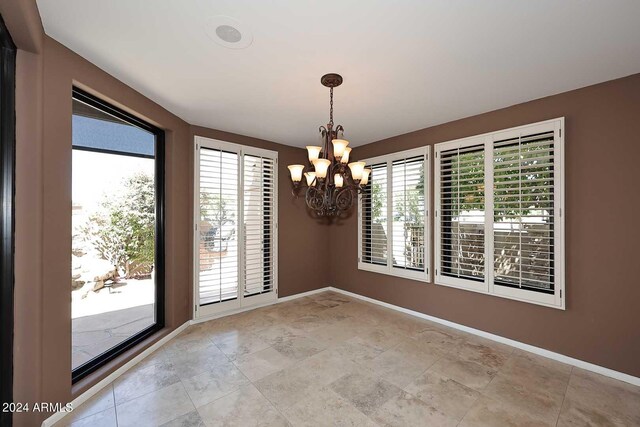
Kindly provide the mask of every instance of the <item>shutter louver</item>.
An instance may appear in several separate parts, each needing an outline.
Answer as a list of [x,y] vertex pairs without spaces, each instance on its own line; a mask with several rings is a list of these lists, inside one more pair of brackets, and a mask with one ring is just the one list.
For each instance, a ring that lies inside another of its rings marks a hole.
[[554,194],[555,188],[554,165],[554,131],[539,134],[517,137],[493,143],[494,185],[494,221],[493,226],[494,248],[494,281],[496,285],[522,288],[547,293],[554,293]]
[[387,217],[388,213],[387,194],[387,184],[388,180],[386,163],[368,166],[371,170],[369,179],[369,183],[365,188],[361,196],[362,233],[361,262],[370,264],[387,265],[388,239],[387,240],[388,226]]
[[244,194],[244,237],[245,245],[244,268],[244,297],[266,293],[274,290],[275,254],[275,185],[275,160],[271,158],[248,155],[244,155],[244,170],[243,174]]
[[440,152],[440,211],[441,218],[440,237],[441,251],[440,266],[442,275],[452,277],[480,281],[484,281],[485,271],[485,163],[484,145],[475,145]]
[[237,239],[238,209],[238,154],[215,149],[201,148],[199,152],[199,180],[200,220],[198,226],[200,239],[199,246],[199,294],[200,305],[212,304],[237,298],[238,276],[238,243]]
[[393,268],[420,271],[425,271],[425,179],[424,175],[425,165],[425,156],[421,155],[405,159],[396,160],[392,162],[392,250]]

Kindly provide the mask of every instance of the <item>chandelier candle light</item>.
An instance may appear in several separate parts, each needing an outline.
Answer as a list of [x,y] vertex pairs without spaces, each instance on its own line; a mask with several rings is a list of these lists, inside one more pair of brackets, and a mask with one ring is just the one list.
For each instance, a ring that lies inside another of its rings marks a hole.
[[[319,130],[322,140],[322,146],[307,146],[308,159],[312,169],[304,173],[307,187],[305,197],[307,206],[317,215],[323,217],[331,217],[340,216],[348,212],[355,203],[357,196],[367,184],[371,169],[365,169],[365,162],[349,162],[351,151],[348,140],[343,139],[344,129],[341,124],[334,128],[333,113],[333,88],[342,84],[343,80],[339,74],[326,74],[320,79],[323,85],[330,88],[330,107],[329,122],[326,126],[320,126]],[[295,195],[303,185],[302,179],[305,165],[288,165],[290,172]]]

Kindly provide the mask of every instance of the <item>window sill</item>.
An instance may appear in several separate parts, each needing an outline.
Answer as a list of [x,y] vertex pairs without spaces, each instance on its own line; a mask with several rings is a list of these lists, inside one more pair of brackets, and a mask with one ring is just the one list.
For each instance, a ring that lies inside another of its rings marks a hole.
[[400,278],[408,279],[428,283],[430,283],[430,274],[427,272],[406,270],[397,268],[393,268],[390,270],[389,266],[371,264],[359,262],[358,265],[358,269],[361,270],[370,272],[383,274]]

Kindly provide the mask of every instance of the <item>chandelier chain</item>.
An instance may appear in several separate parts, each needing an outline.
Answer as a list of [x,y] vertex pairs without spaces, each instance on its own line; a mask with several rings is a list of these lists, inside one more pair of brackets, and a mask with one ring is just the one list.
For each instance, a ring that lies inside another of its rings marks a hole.
[[329,123],[333,128],[333,87],[330,87],[330,119]]

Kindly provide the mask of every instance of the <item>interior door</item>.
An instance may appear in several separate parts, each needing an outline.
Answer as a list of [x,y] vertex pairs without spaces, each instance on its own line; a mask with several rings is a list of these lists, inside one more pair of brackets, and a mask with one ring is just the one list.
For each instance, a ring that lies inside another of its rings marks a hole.
[[262,304],[275,300],[277,292],[277,272],[276,268],[277,240],[277,153],[196,136],[195,207],[195,278],[195,296],[194,317],[200,318]]

